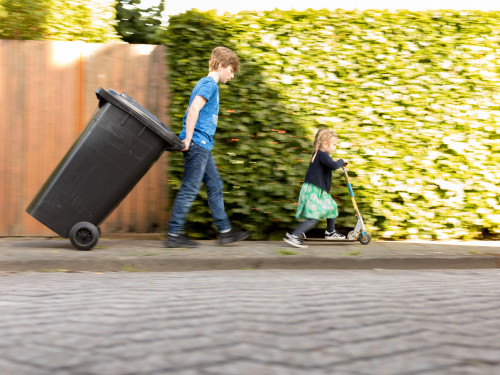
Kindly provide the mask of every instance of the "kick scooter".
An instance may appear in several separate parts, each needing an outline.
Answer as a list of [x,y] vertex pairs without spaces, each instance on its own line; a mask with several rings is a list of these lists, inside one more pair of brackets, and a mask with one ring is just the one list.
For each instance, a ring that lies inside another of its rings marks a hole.
[[328,240],[324,239],[308,238],[303,234],[304,239],[310,241],[320,240],[340,242],[354,242],[358,240],[361,244],[366,245],[371,241],[371,236],[367,232],[356,202],[351,185],[349,180],[347,167],[342,167],[344,175],[355,211],[355,214],[357,218],[357,222],[355,228],[348,233],[346,239],[342,240]]

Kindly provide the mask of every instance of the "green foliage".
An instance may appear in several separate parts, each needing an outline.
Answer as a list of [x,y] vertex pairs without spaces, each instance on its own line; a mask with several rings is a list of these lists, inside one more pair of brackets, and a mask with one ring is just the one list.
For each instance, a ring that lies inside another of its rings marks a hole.
[[46,22],[50,14],[49,9],[49,5],[53,2],[50,0],[22,0],[16,1],[0,0],[0,37],[3,39],[40,39],[40,36],[46,34]]
[[144,9],[135,7],[140,4],[140,0],[118,0],[116,6],[116,16],[117,24],[115,28],[124,41],[134,44],[158,44],[157,38],[157,33],[161,25],[161,14],[164,9],[164,0],[160,0],[159,5]]
[[117,41],[118,39],[112,25],[114,17],[114,9],[109,2],[104,4],[98,0],[0,0],[0,39],[46,40],[55,40],[97,42]]
[[[171,18],[166,44],[169,48],[170,82],[172,90],[170,108],[173,128],[178,134],[182,128],[182,118],[187,107],[191,90],[199,79],[208,73],[208,62],[212,49],[222,44],[234,50],[241,59],[241,72],[227,85],[220,85],[220,102],[219,123],[213,155],[225,185],[224,198],[227,212],[231,214],[231,221],[236,226],[250,230],[257,236],[261,238],[274,231],[278,234],[293,223],[295,218],[289,214],[294,209],[300,186],[305,173],[303,159],[309,157],[301,152],[309,148],[309,141],[305,139],[307,130],[294,121],[293,112],[282,104],[279,91],[267,84],[260,63],[247,50],[239,48],[237,39],[230,33],[235,25],[228,19],[220,19],[213,13],[188,12],[187,14]],[[194,203],[188,219],[191,224],[190,234],[210,233],[212,224],[210,212],[205,200],[201,199]],[[182,154],[171,154],[171,176],[169,185],[174,191],[179,188],[183,165]],[[207,193],[203,190],[201,194],[204,199]]]
[[[191,91],[197,80],[208,73],[208,57],[215,46],[224,45],[234,50],[242,61],[241,73],[227,85],[220,85],[220,118],[213,154],[225,185],[225,203],[232,222],[254,232],[254,239],[278,236],[294,224],[295,203],[309,162],[312,139],[317,128],[325,126],[335,128],[342,138],[336,156],[349,160],[351,181],[358,205],[372,237],[389,238],[459,239],[497,237],[500,233],[500,169],[500,127],[500,12],[458,11],[397,12],[377,11],[275,11],[266,12],[243,12],[233,16],[218,16],[214,13],[193,11],[171,18],[169,28],[163,37],[169,51],[172,128],[179,133]],[[335,171],[332,193],[342,210],[337,225],[353,227],[355,223],[351,201],[341,174]],[[207,204],[201,198],[191,207],[189,233],[205,233],[212,223]],[[170,185],[174,191],[179,188],[183,162],[181,154],[172,154]]]

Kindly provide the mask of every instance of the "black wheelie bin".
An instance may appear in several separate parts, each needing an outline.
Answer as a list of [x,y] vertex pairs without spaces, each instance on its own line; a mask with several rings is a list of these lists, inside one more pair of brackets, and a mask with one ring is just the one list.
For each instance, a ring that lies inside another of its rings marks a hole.
[[128,96],[115,91],[101,88],[95,91],[99,102],[98,107],[84,129],[25,211],[63,238],[69,238],[73,246],[79,250],[90,250],[97,244],[100,232],[98,227],[126,196],[165,150],[174,151],[184,148],[183,142],[156,117]]

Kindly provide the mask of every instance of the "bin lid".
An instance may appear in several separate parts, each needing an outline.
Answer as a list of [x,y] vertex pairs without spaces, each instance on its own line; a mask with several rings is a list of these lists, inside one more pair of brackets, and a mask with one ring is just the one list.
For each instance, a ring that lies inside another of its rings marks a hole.
[[106,90],[101,87],[96,90],[96,95],[99,100],[99,107],[101,107],[107,102],[121,109],[129,114],[146,126],[167,142],[166,150],[177,151],[184,148],[184,143],[164,124],[154,115],[140,105],[133,99],[129,96],[123,93],[121,94],[111,89]]

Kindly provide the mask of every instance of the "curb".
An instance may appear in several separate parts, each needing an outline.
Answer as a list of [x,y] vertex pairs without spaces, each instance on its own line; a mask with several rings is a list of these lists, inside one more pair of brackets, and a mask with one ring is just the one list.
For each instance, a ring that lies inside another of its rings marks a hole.
[[493,255],[434,257],[377,258],[373,257],[355,258],[328,258],[296,255],[298,256],[222,258],[180,258],[170,259],[150,257],[146,259],[139,258],[121,259],[63,259],[47,260],[43,259],[31,260],[0,260],[0,271],[14,272],[24,272],[28,271],[41,272],[55,272],[59,271],[74,272],[176,272],[219,270],[291,269],[369,270],[374,269],[401,270],[437,269],[489,269],[500,268],[500,257]]
[[76,251],[66,239],[56,238],[25,237],[19,238],[0,238],[0,271],[7,272],[142,272],[171,272],[227,270],[286,269],[299,270],[303,269],[360,270],[382,269],[393,270],[444,269],[491,269],[500,268],[500,242],[453,242],[447,243],[425,242],[392,242],[376,241],[368,245],[319,242],[303,251],[288,247],[282,241],[243,241],[232,245],[220,246],[213,240],[199,241],[199,247],[195,249],[167,249],[163,247],[159,236],[142,238],[119,236],[120,237],[103,239],[97,247],[90,251]]

